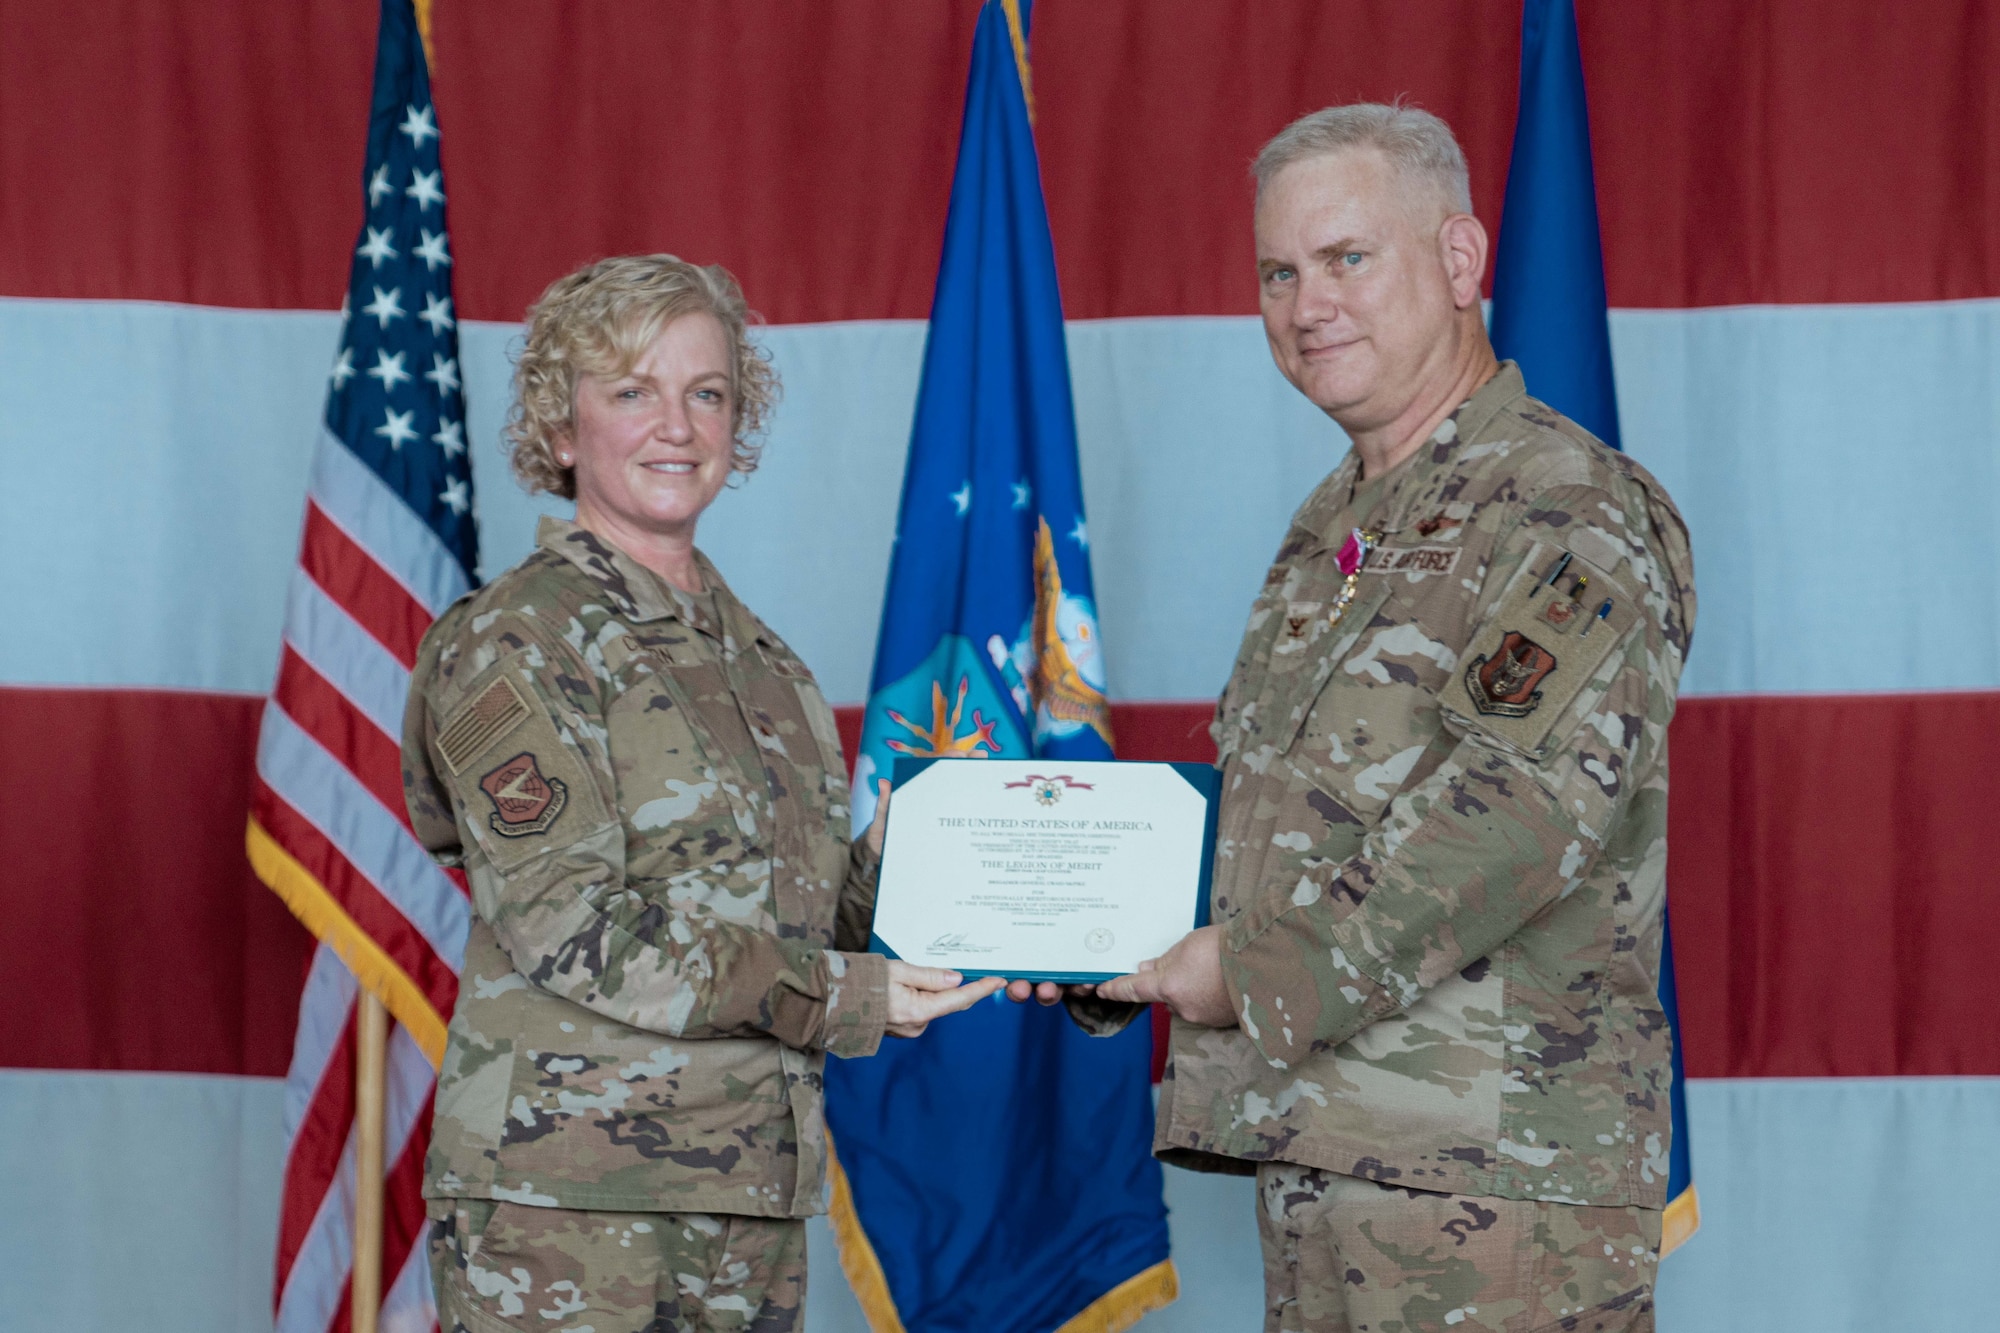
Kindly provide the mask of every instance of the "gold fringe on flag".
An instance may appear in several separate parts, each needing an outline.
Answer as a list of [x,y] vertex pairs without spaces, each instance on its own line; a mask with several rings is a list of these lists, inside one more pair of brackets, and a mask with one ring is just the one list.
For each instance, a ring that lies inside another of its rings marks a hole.
[[433,38],[432,15],[434,0],[414,0],[414,11],[428,71],[434,75],[437,68]]
[[851,1188],[836,1154],[832,1137],[829,1132],[826,1151],[828,1170],[832,1188],[830,1215],[842,1269],[873,1333],[906,1333],[887,1287],[885,1275],[878,1257],[861,1224],[853,1202]]
[[1164,1308],[1176,1300],[1179,1294],[1177,1272],[1170,1258],[1141,1272],[1114,1288],[1059,1328],[1056,1333],[1122,1333],[1136,1324],[1144,1315]]
[[[873,1333],[906,1333],[887,1286],[881,1263],[858,1218],[850,1186],[828,1135],[827,1160],[832,1189],[830,1216],[842,1268]],[[1177,1272],[1170,1258],[1124,1281],[1059,1327],[1056,1333],[1122,1333],[1136,1324],[1144,1315],[1166,1307],[1179,1297]]]
[[1027,117],[1031,126],[1035,123],[1035,108],[1027,36],[1023,26],[1018,0],[1001,0],[1024,98]]
[[380,998],[391,1015],[408,1031],[436,1069],[441,1066],[446,1040],[446,1025],[423,991],[351,917],[325,887],[278,843],[252,815],[247,825],[246,848],[249,860],[260,879],[277,894],[316,937],[329,944],[365,988]]
[[1686,1190],[1670,1202],[1665,1210],[1661,1248],[1662,1258],[1670,1254],[1694,1235],[1699,1228],[1701,1220],[1698,1196],[1694,1187],[1691,1183]]

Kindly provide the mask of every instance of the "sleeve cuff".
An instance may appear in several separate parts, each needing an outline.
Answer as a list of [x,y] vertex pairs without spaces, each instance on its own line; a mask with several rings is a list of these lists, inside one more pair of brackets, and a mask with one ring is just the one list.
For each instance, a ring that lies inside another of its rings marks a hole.
[[1223,976],[1240,1028],[1269,1063],[1283,1068],[1345,1041],[1370,1024],[1398,1011],[1401,1006],[1384,986],[1353,963],[1346,952],[1293,932],[1282,917],[1260,931],[1228,931],[1221,957]]
[[846,1059],[874,1055],[886,1031],[888,1004],[887,958],[879,954],[829,951],[824,956],[829,977],[824,1028],[824,1050]]

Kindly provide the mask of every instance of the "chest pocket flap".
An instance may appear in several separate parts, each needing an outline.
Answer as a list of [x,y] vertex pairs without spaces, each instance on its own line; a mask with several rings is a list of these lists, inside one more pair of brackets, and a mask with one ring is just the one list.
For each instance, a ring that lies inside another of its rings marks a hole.
[[[1290,612],[1290,623],[1280,630],[1272,650],[1272,666],[1265,701],[1258,706],[1279,755],[1290,751],[1334,671],[1354,648],[1392,592],[1382,579],[1364,585],[1335,623],[1326,623],[1327,612],[1322,603],[1308,603],[1312,610],[1306,615]],[[1301,654],[1296,664],[1283,662],[1290,653]],[[1303,628],[1293,638],[1293,625],[1302,620]],[[1286,604],[1278,604],[1283,614]]]
[[[1440,702],[1466,729],[1496,739],[1509,748],[1540,761],[1565,737],[1555,731],[1587,689],[1601,693],[1608,687],[1607,666],[1642,618],[1635,599],[1592,562],[1556,546],[1538,543],[1494,612],[1478,628]],[[1552,587],[1546,571],[1567,560]]]

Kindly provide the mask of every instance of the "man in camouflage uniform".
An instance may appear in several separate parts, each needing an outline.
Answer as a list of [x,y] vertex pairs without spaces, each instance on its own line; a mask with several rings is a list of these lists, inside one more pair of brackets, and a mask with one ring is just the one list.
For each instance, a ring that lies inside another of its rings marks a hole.
[[1287,129],[1259,155],[1256,227],[1263,313],[1275,360],[1291,382],[1346,429],[1356,447],[1298,510],[1258,597],[1213,729],[1224,779],[1212,920],[1147,969],[1071,999],[1072,1012],[1097,1031],[1127,1020],[1133,1000],[1173,1007],[1172,1063],[1162,1088],[1155,1150],[1170,1163],[1257,1173],[1270,1333],[1649,1329],[1669,1148],[1669,1034],[1656,994],[1666,851],[1667,730],[1695,612],[1687,534],[1670,500],[1644,470],[1528,394],[1517,368],[1496,362],[1480,318],[1486,235],[1470,214],[1463,158],[1444,123],[1411,108],[1355,106],[1315,113]]
[[544,518],[530,558],[449,610],[424,638],[403,743],[408,804],[418,836],[440,861],[465,867],[476,906],[438,1094],[426,1185],[434,1221],[433,1260],[443,1328],[485,1333],[518,1327],[789,1330],[799,1326],[805,1266],[803,1218],[821,1211],[827,1150],[821,1104],[823,1054],[870,1055],[889,1024],[889,961],[865,950],[879,855],[866,838],[848,847],[848,785],[833,717],[807,669],[699,557],[704,594],[687,594],[576,524]]

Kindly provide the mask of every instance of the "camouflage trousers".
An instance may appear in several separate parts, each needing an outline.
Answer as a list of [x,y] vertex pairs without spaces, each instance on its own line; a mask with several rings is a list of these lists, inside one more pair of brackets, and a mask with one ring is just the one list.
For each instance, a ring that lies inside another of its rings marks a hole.
[[1265,1268],[1265,1333],[1466,1333],[1472,1332],[1653,1333],[1653,1292],[1662,1220],[1660,1211],[1625,1207],[1591,1207],[1442,1194],[1402,1189],[1332,1172],[1280,1163],[1258,1167],[1259,1229]]
[[513,1333],[530,1329],[554,1333],[802,1333],[806,1278],[806,1230],[799,1220],[684,1213],[627,1213],[563,1210],[476,1199],[430,1200],[432,1275],[442,1333]]

